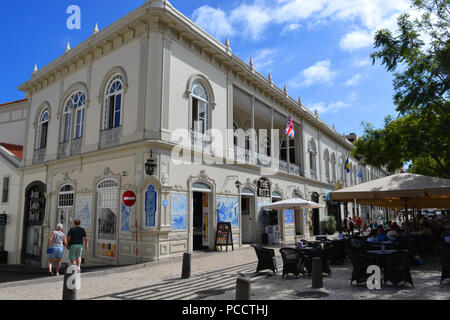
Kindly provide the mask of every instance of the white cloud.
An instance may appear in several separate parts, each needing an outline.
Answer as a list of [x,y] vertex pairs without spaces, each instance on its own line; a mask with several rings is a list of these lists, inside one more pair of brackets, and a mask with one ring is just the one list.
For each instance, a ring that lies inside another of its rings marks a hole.
[[238,7],[231,12],[230,17],[230,21],[236,25],[236,29],[238,29],[241,36],[246,37],[250,36],[255,41],[260,39],[261,35],[271,20],[270,10],[264,6],[261,6],[255,3],[254,5],[249,5],[243,4]]
[[268,71],[268,68],[274,64],[276,60],[276,56],[279,50],[270,48],[265,48],[267,49],[263,49],[256,54],[253,58],[254,65],[256,70],[259,72]]
[[301,29],[301,25],[299,24],[298,24],[292,23],[294,24],[290,24],[284,27],[283,31],[281,32],[281,36],[282,36],[288,33],[299,29],[300,27]]
[[340,100],[336,102],[327,104],[328,103],[322,102],[311,104],[309,105],[308,109],[312,111],[313,113],[316,109],[318,111],[319,115],[325,113],[336,113],[343,109],[345,109],[351,107],[351,103],[355,101],[356,99],[356,95],[355,93],[351,93],[350,95],[346,97],[345,101]]
[[364,47],[370,46],[373,42],[373,36],[371,33],[363,31],[356,31],[349,33],[342,38],[340,44],[340,48],[347,51],[352,51],[363,48]]
[[320,83],[326,83],[331,82],[337,73],[331,69],[331,64],[330,60],[324,60],[318,62],[314,65],[302,71],[294,78],[289,81],[289,85],[294,88],[298,88],[302,86],[309,86],[313,84]]
[[223,10],[219,9],[213,8],[207,5],[197,8],[193,13],[193,19],[195,23],[203,28],[210,33],[216,38],[223,41],[226,37],[232,36],[235,32],[233,27],[227,18],[226,14]]
[[417,17],[417,12],[410,9],[410,0],[397,0],[393,1],[379,0],[272,0],[249,0],[228,12],[205,5],[195,10],[193,16],[194,21],[216,37],[221,40],[226,36],[237,35],[257,41],[263,37],[264,33],[271,25],[276,24],[283,26],[282,35],[295,30],[299,28],[302,21],[309,26],[314,26],[332,21],[346,22],[349,26],[359,30],[345,35],[341,41],[341,49],[346,50],[356,50],[368,46],[373,43],[373,35],[376,30],[382,27],[395,27],[397,17],[404,12],[408,12]]
[[346,84],[344,85],[349,86],[356,86],[362,78],[362,75],[361,74],[357,74],[355,75],[344,83]]

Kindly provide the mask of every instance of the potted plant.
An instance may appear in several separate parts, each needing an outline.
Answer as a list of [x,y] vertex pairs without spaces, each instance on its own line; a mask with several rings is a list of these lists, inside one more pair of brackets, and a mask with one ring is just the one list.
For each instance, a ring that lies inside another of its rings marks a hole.
[[327,234],[329,235],[333,235],[336,231],[336,220],[334,216],[329,216],[327,220]]

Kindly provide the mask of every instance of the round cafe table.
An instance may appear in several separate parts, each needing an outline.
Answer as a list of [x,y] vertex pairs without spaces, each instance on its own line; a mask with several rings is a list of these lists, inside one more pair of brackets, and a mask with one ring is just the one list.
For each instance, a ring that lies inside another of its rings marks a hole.
[[395,253],[399,251],[397,250],[370,250],[365,252],[376,256],[377,264],[380,268],[384,268],[386,259],[389,259],[390,256]]

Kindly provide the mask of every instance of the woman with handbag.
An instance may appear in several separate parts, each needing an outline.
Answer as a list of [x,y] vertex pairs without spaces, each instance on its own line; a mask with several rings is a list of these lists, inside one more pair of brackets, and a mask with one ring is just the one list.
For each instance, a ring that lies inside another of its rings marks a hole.
[[56,271],[56,275],[59,276],[59,273],[61,265],[61,261],[63,256],[64,248],[67,247],[67,242],[65,234],[63,232],[63,226],[61,223],[56,226],[56,231],[53,232],[49,238],[47,247],[48,261],[49,275],[53,277],[52,266],[54,259],[56,259],[57,263]]

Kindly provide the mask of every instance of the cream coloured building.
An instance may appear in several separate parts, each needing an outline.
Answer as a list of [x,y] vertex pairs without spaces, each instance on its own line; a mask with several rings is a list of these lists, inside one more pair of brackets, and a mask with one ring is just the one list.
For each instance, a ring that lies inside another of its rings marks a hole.
[[[220,43],[179,12],[166,0],[149,1],[112,25],[94,34],[88,39],[32,75],[30,79],[19,87],[28,99],[19,206],[17,219],[20,223],[15,239],[14,263],[45,265],[45,243],[56,224],[62,221],[67,231],[76,216],[81,219],[90,239],[90,248],[83,256],[87,264],[104,264],[119,265],[163,259],[198,250],[214,250],[218,222],[231,222],[235,246],[260,241],[267,225],[275,226],[282,242],[293,242],[295,238],[325,233],[324,221],[332,214],[339,220],[344,218],[344,208],[326,201],[328,192],[335,190],[336,182],[348,187],[362,181],[357,176],[360,167],[350,156],[350,173],[343,168],[353,147],[351,143],[294,99],[256,71],[252,63],[246,64],[233,54],[229,42]],[[309,212],[265,212],[258,209],[264,204],[292,197],[298,197],[326,204],[327,208]],[[122,195],[129,189],[137,195],[136,205],[130,209],[123,204]],[[289,116],[293,117],[296,133],[294,139],[287,139],[284,133]],[[213,163],[201,159],[205,149],[217,160]],[[155,164],[153,172],[146,172],[146,164]],[[188,139],[178,139],[181,132],[188,133]],[[347,210],[351,216],[354,210],[350,204]],[[184,162],[176,158],[177,154],[184,156]]]

